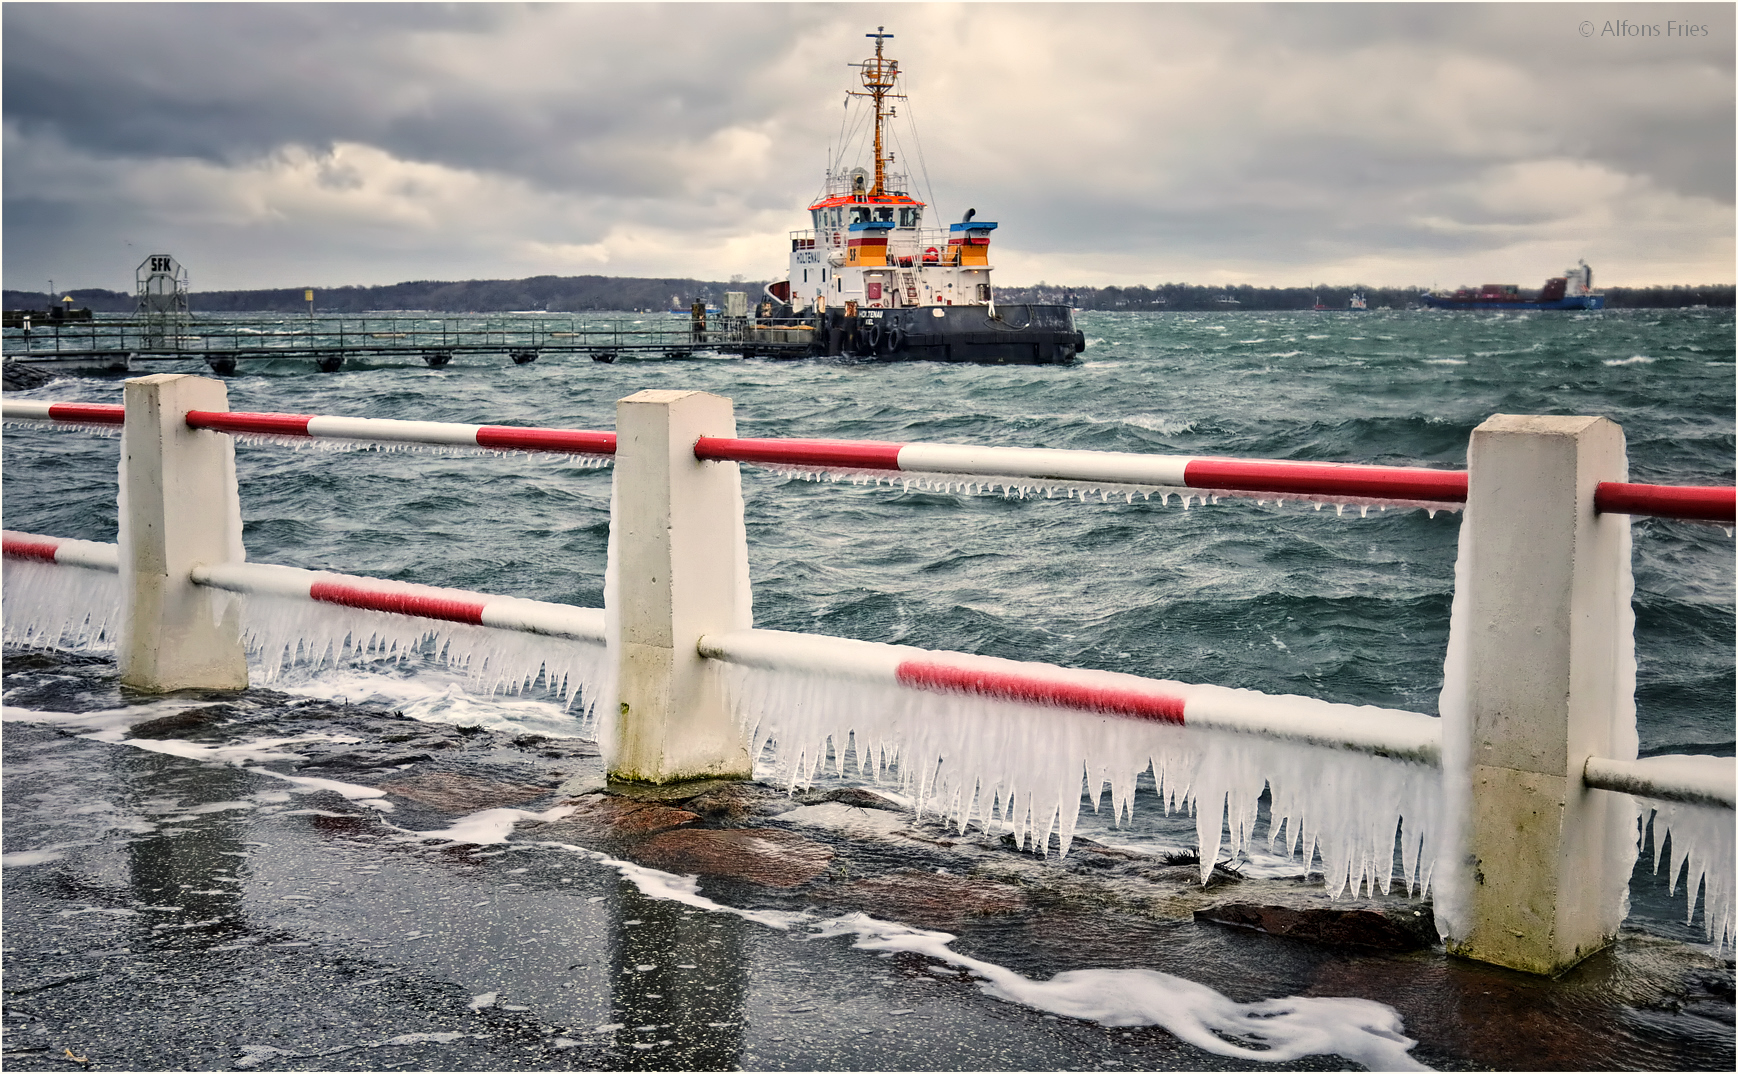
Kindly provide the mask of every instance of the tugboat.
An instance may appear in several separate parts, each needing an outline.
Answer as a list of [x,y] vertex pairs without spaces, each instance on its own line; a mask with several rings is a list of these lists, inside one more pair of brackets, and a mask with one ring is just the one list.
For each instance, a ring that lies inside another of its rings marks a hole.
[[1560,276],[1548,279],[1537,295],[1523,292],[1514,284],[1486,284],[1477,289],[1462,288],[1446,295],[1424,293],[1419,296],[1426,307],[1443,309],[1516,310],[1603,310],[1606,296],[1592,291],[1592,270],[1583,260]]
[[887,102],[905,97],[895,92],[899,63],[885,55],[884,42],[894,36],[877,27],[874,56],[859,64],[863,89],[847,91],[873,105],[873,170],[828,167],[822,195],[809,206],[812,228],[791,233],[788,275],[767,286],[760,324],[768,335],[786,341],[807,330],[813,333],[809,354],[889,361],[918,360],[1004,364],[1056,364],[1071,362],[1086,346],[1069,305],[997,304],[991,284],[990,243],[996,223],[977,219],[975,208],[944,229],[924,227],[926,204],[911,195],[909,177],[891,172],[883,127],[893,114]]

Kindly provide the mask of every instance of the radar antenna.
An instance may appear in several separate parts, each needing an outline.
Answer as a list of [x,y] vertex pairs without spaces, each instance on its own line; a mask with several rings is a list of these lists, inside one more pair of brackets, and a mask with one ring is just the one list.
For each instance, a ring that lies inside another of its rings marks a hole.
[[861,69],[863,84],[867,91],[847,91],[851,95],[869,97],[873,100],[875,112],[874,157],[874,184],[868,195],[878,197],[885,195],[886,159],[884,152],[883,125],[889,114],[884,108],[884,101],[891,99],[903,99],[904,95],[892,93],[898,74],[898,62],[884,57],[884,41],[895,36],[884,32],[885,27],[878,27],[876,33],[864,35],[876,41],[874,57],[854,66]]

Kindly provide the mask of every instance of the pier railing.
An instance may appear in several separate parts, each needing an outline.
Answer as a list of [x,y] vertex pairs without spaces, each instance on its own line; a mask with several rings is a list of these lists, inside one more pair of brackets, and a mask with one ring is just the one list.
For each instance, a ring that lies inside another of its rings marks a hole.
[[[1733,525],[1734,489],[1629,483],[1620,430],[1602,418],[1492,418],[1473,434],[1469,471],[947,445],[737,438],[730,401],[702,393],[646,391],[620,401],[615,432],[229,412],[223,384],[190,376],[153,376],[127,382],[125,406],[6,401],[5,420],[124,427],[123,558],[113,558],[131,611],[118,656],[124,681],[147,690],[246,685],[246,663],[235,616],[200,595],[224,591],[268,595],[606,643],[613,674],[607,761],[614,777],[658,781],[752,774],[746,733],[716,666],[848,680],[900,690],[1371,756],[1442,773],[1444,824],[1467,855],[1437,856],[1437,910],[1451,951],[1536,972],[1555,972],[1609,941],[1621,920],[1624,838],[1633,861],[1633,812],[1598,791],[1733,808],[1732,758],[1636,758],[1633,703],[1628,514],[1648,514]],[[1439,716],[754,628],[747,618],[747,557],[737,463],[801,472],[1001,488],[1009,492],[1298,500],[1339,505],[1466,508],[1442,712]],[[575,454],[613,461],[619,468],[612,510],[612,626],[603,612],[241,562],[232,437],[320,438]],[[8,533],[6,556],[106,569],[104,546]],[[1708,918],[1730,913],[1729,889],[1718,907],[1709,875]]]
[[649,315],[637,318],[540,315],[459,318],[374,315],[224,319],[47,321],[30,327],[5,330],[3,356],[34,364],[110,363],[125,369],[130,361],[201,360],[223,376],[235,372],[240,362],[291,359],[312,360],[321,371],[336,372],[350,359],[398,357],[439,368],[465,355],[504,355],[521,366],[548,354],[576,354],[607,362],[627,353],[685,357],[702,350],[768,355],[804,353],[808,345],[758,331],[744,318]]

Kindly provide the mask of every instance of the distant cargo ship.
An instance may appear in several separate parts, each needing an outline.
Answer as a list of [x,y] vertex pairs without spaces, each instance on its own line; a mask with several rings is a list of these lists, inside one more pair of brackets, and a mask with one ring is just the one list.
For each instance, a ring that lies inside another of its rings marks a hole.
[[1521,291],[1515,284],[1486,284],[1477,289],[1462,288],[1449,294],[1424,293],[1420,296],[1426,307],[1447,309],[1542,310],[1595,310],[1604,308],[1605,295],[1592,292],[1592,271],[1585,261],[1579,261],[1577,267],[1565,271],[1563,276],[1548,279],[1542,289],[1536,294]]

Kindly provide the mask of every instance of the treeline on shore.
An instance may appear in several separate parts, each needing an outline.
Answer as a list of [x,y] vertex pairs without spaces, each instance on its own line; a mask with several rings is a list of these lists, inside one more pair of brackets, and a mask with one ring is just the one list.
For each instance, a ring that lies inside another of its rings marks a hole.
[[[1282,288],[1241,286],[1215,287],[1185,284],[1097,288],[1039,284],[1032,287],[996,287],[998,301],[1069,304],[1079,309],[1113,311],[1310,310],[1319,306],[1345,310],[1354,294],[1362,295],[1369,308],[1406,309],[1420,307],[1420,287],[1319,286]],[[1733,285],[1595,288],[1605,293],[1607,308],[1734,307],[1736,290]]]
[[[727,283],[675,278],[571,277],[543,276],[517,280],[417,281],[389,285],[313,288],[316,313],[358,313],[366,311],[424,311],[466,313],[528,311],[660,310],[687,307],[697,300],[718,306],[726,291],[746,291],[752,302],[760,299],[764,283],[736,281]],[[250,312],[306,313],[309,308],[304,287],[190,292],[188,305],[194,314]],[[6,309],[42,309],[70,294],[74,306],[98,312],[131,312],[137,307],[134,295],[102,289],[74,289],[51,296],[41,292],[5,290],[0,297]]]
[[[651,279],[597,276],[540,276],[520,280],[422,281],[367,287],[315,288],[314,307],[318,313],[359,313],[365,311],[423,311],[465,313],[541,310],[560,312],[686,308],[696,300],[719,306],[726,291],[747,292],[751,306],[762,298],[763,281],[718,282],[670,278]],[[1371,309],[1417,307],[1420,288],[1344,286],[1294,287],[1207,286],[1169,283],[1151,287],[1073,287],[1040,283],[1030,287],[996,287],[998,302],[1068,304],[1082,309],[1115,311],[1310,310],[1318,305],[1344,310],[1353,294],[1362,294]],[[1609,308],[1734,307],[1734,285],[1602,288]],[[256,290],[198,291],[189,294],[193,313],[308,312],[304,287]],[[75,289],[50,296],[42,292],[5,290],[0,298],[6,309],[42,309],[70,294],[74,307],[123,314],[135,310],[134,295],[102,289]]]

